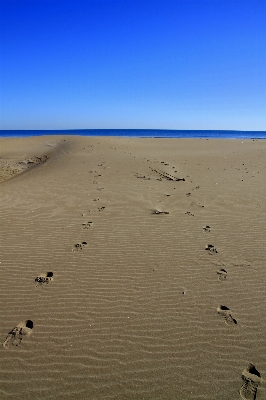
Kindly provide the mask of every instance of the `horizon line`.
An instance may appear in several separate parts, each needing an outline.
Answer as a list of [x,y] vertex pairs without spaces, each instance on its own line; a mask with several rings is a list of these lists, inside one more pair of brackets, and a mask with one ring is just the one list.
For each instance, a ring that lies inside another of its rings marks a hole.
[[204,132],[208,131],[237,132],[266,132],[266,130],[252,130],[230,129],[178,129],[150,128],[74,128],[46,129],[34,129],[30,128],[32,129],[0,129],[0,133],[2,131],[69,131],[96,130],[100,130],[111,131],[124,130],[131,131],[129,130],[140,131],[191,131]]

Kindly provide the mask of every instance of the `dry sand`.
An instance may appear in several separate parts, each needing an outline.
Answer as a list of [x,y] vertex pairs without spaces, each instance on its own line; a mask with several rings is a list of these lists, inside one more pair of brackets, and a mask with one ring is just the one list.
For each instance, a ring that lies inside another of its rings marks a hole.
[[[265,284],[266,280],[265,247],[266,141],[248,140],[139,139],[72,137],[45,137],[1,140],[1,291],[0,336],[3,344],[8,336],[7,346],[1,346],[1,399],[132,399],[229,400],[240,399],[240,389],[243,383],[242,395],[252,399],[257,388],[257,400],[266,399],[266,307]],[[262,379],[256,375],[255,388],[249,387],[253,375],[249,362],[255,366]]]

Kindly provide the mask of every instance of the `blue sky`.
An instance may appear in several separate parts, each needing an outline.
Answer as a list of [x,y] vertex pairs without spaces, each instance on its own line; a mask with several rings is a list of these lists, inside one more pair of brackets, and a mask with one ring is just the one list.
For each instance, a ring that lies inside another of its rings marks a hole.
[[76,129],[83,128],[210,129],[266,130],[266,0],[52,0],[0,0],[1,66],[1,106],[0,129]]

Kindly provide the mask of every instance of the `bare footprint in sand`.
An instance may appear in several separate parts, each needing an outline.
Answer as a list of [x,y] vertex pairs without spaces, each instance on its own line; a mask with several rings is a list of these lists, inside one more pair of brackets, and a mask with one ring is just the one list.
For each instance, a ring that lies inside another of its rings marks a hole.
[[87,242],[83,242],[75,244],[72,250],[73,251],[79,251],[83,249],[83,247],[87,245]]
[[237,322],[232,316],[230,309],[228,307],[221,305],[217,307],[217,312],[225,319],[225,323],[229,325],[233,325],[238,323]]
[[85,223],[82,223],[83,229],[90,229],[88,228],[92,226],[92,221],[89,221]]
[[210,254],[214,254],[218,253],[217,249],[211,244],[209,244],[205,246],[205,251],[206,249],[209,253]]
[[33,327],[33,323],[31,320],[27,320],[20,323],[14,328],[9,332],[7,337],[3,344],[3,348],[8,348],[12,346],[18,346],[21,342],[24,337],[28,337],[32,332]]
[[222,268],[222,269],[217,270],[218,280],[222,280],[220,281],[226,280],[227,276],[227,272],[226,270]]
[[242,374],[242,378],[243,384],[241,387],[240,392],[239,392],[242,399],[247,400],[255,400],[256,398],[257,390],[259,385],[262,380],[260,374],[257,370],[254,365],[250,363],[247,368],[243,370]]
[[45,274],[41,274],[35,278],[36,286],[41,286],[41,285],[50,283],[53,279],[53,272],[48,272]]

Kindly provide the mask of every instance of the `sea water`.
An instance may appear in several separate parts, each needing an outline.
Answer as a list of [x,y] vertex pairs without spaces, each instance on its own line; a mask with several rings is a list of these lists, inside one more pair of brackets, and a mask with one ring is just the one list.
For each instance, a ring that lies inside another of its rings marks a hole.
[[149,129],[72,129],[68,130],[0,130],[0,138],[10,138],[12,137],[19,138],[35,136],[54,135],[65,135],[88,136],[112,136],[128,138],[193,138],[216,139],[266,139],[266,131],[246,131],[224,130],[171,130]]

